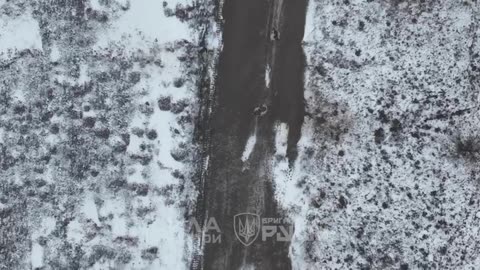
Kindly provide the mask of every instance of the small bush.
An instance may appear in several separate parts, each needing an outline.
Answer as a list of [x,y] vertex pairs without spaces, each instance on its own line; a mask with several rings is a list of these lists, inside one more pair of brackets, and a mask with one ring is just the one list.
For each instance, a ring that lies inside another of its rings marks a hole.
[[454,148],[455,154],[459,157],[463,158],[471,162],[475,162],[480,161],[480,137],[476,135],[469,135],[465,136],[459,136],[455,138],[454,142],[455,146]]

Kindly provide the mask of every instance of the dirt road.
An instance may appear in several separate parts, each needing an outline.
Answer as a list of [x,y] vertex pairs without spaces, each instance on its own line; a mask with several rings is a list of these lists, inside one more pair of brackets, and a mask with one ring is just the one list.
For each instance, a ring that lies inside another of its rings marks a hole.
[[[204,243],[203,269],[239,269],[249,267],[257,269],[292,269],[288,255],[289,243],[272,240],[263,241],[259,238],[251,245],[245,246],[235,237],[233,219],[236,214],[248,212],[257,214],[262,217],[281,217],[282,214],[275,200],[272,179],[271,161],[275,151],[274,140],[274,124],[279,121],[287,123],[289,128],[287,156],[292,162],[296,157],[296,145],[299,138],[304,115],[303,86],[303,76],[305,61],[301,45],[304,29],[307,0],[226,0],[223,9],[223,15],[225,22],[223,35],[224,47],[219,59],[215,106],[210,122],[209,147],[210,160],[203,192],[205,214],[216,219],[222,231],[222,243]],[[248,140],[253,134],[257,137],[250,155],[242,160]],[[277,40],[272,39],[272,29],[277,29]]]

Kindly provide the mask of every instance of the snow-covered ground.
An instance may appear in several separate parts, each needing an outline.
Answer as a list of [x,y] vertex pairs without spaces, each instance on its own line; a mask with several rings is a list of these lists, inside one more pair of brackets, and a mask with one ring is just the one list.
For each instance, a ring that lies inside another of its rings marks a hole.
[[[133,69],[140,74],[140,80],[132,89],[141,95],[135,102],[139,110],[134,113],[129,126],[141,133],[131,137],[127,150],[128,155],[140,154],[140,149],[147,146],[151,160],[148,165],[139,165],[135,160],[126,165],[127,174],[126,183],[143,185],[156,189],[164,189],[179,184],[174,172],[189,172],[183,162],[187,152],[186,145],[191,139],[191,131],[179,126],[177,114],[189,115],[188,104],[194,101],[194,94],[182,76],[182,66],[178,58],[185,54],[182,45],[174,42],[187,42],[191,35],[187,24],[181,22],[174,16],[166,17],[163,11],[164,7],[161,1],[143,0],[129,2],[129,10],[120,16],[107,28],[102,30],[94,50],[99,53],[108,51],[110,45],[122,48],[121,53],[127,54],[143,53],[147,54],[152,53],[159,63],[145,66],[138,64]],[[113,212],[112,229],[119,222],[123,228],[128,222],[129,207],[148,210],[145,216],[130,227],[118,230],[116,237],[130,237],[138,239],[137,253],[127,267],[132,268],[174,269],[187,268],[182,260],[189,241],[184,231],[182,211],[175,203],[169,202],[159,193],[151,196],[134,198],[130,206],[124,204],[122,209],[118,209],[114,212],[106,211],[107,215]],[[151,260],[145,260],[144,250],[156,249]],[[166,6],[176,7],[178,1],[169,1]],[[143,130],[146,135],[140,135]]]
[[278,200],[290,211],[296,226],[291,255],[295,269],[474,269],[480,267],[478,243],[480,200],[478,193],[478,93],[479,81],[478,56],[480,52],[478,19],[479,9],[475,2],[467,1],[460,5],[455,1],[310,1],[304,40],[308,64],[305,95],[308,111],[299,147],[299,158],[293,170],[288,168],[282,155],[275,160],[277,192]]
[[[193,241],[185,226],[185,218],[196,198],[196,191],[192,182],[196,150],[193,142],[193,127],[198,108],[195,73],[198,68],[200,26],[197,22],[201,7],[195,6],[195,1],[181,0],[117,0],[113,1],[93,0],[65,5],[20,0],[16,1],[0,1],[0,111],[0,165],[0,202],[1,234],[0,269],[186,269],[190,263]],[[211,51],[219,46],[218,34],[215,30],[208,33],[206,45]],[[208,16],[202,19],[208,24]]]
[[42,50],[42,47],[38,23],[30,14],[23,14],[13,18],[3,17],[5,16],[0,17],[0,56],[2,60],[7,60],[20,51],[28,49],[35,50]]

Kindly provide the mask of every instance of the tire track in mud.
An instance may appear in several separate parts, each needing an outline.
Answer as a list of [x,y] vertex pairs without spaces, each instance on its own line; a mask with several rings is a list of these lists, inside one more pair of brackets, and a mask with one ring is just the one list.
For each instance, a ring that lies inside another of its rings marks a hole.
[[[304,115],[303,88],[303,78],[305,59],[301,45],[304,28],[307,4],[307,0],[225,0],[222,13],[225,20],[223,35],[223,50],[220,55],[217,71],[215,99],[213,112],[208,120],[209,126],[204,137],[209,139],[208,151],[209,161],[203,191],[203,212],[216,220],[222,232],[220,243],[204,243],[203,257],[200,266],[192,267],[196,269],[240,269],[247,266],[257,269],[291,269],[288,242],[277,242],[272,238],[265,241],[258,239],[249,246],[244,246],[235,236],[233,221],[235,215],[241,213],[255,213],[263,217],[283,217],[275,199],[272,175],[272,159],[275,152],[275,126],[278,121],[287,123],[289,128],[287,156],[292,165],[296,155],[296,145],[299,138]],[[256,134],[256,141],[248,160],[241,161],[248,139],[252,134]],[[273,28],[279,32],[280,40],[270,39]],[[270,76],[271,84],[267,86],[265,76]],[[271,71],[266,73],[267,65]]]

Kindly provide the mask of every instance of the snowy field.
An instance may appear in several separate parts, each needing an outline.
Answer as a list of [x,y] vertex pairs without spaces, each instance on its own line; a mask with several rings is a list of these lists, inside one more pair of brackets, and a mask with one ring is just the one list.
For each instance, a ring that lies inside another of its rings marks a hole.
[[310,1],[304,40],[304,44],[308,65],[305,75],[305,96],[308,114],[299,146],[300,156],[293,169],[288,168],[281,142],[289,127],[279,126],[277,133],[279,157],[275,158],[277,198],[290,212],[295,221],[296,229],[290,252],[295,269],[477,269],[480,265],[478,246],[478,234],[480,218],[480,199],[478,195],[478,98],[479,76],[478,5],[470,1],[459,4],[455,1]]
[[[199,37],[197,19],[199,10],[194,1],[122,0],[108,1],[102,0],[80,1],[64,4],[59,1],[0,1],[0,111],[0,227],[0,269],[187,269],[193,241],[186,229],[185,220],[196,198],[196,191],[192,181],[196,151],[193,141],[194,121],[198,110],[195,77],[190,75],[198,68]],[[214,32],[207,35],[209,50],[218,46],[218,35]]]

